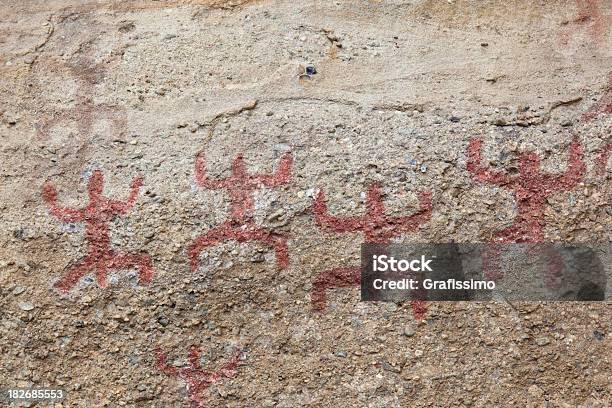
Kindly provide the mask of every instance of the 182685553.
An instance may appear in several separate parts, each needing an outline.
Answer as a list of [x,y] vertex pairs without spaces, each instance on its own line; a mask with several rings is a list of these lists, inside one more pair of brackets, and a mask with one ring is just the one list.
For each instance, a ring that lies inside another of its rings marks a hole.
[[55,401],[63,400],[66,396],[66,391],[59,388],[6,388],[3,393],[4,398],[6,398],[10,401],[39,400],[57,400]]

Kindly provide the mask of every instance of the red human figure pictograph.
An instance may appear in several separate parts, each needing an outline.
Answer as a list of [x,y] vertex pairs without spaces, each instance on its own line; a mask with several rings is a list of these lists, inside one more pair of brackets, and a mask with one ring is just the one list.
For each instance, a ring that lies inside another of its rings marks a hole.
[[68,70],[75,79],[77,84],[74,99],[74,106],[44,117],[37,125],[38,135],[43,140],[48,138],[52,129],[61,125],[65,126],[71,122],[75,124],[80,137],[91,134],[96,121],[105,120],[111,123],[113,134],[119,135],[125,132],[127,127],[127,115],[124,109],[108,104],[94,102],[95,90],[96,85],[105,78],[108,68],[108,63],[104,61],[96,63],[91,57],[80,57],[73,63],[67,64]]
[[210,189],[225,189],[229,190],[231,206],[230,216],[228,220],[199,237],[189,246],[188,251],[192,271],[196,271],[199,266],[199,256],[204,248],[213,246],[227,240],[235,240],[239,242],[257,241],[272,247],[275,252],[277,266],[284,269],[288,264],[288,254],[287,239],[285,235],[264,229],[257,225],[253,219],[254,201],[254,190],[264,187],[273,188],[288,183],[291,177],[291,170],[293,161],[291,153],[286,153],[282,156],[277,171],[272,174],[249,174],[243,156],[239,155],[233,160],[230,177],[223,179],[212,179],[207,176],[206,165],[204,156],[201,152],[196,159],[195,173],[198,186]]
[[132,179],[128,200],[124,201],[112,200],[103,196],[103,188],[104,180],[102,171],[95,170],[90,177],[88,184],[89,202],[87,206],[77,209],[62,207],[57,203],[57,190],[49,183],[44,183],[42,197],[49,207],[52,214],[63,222],[84,222],[86,226],[85,231],[85,237],[88,247],[87,255],[70,268],[67,274],[54,284],[55,288],[64,294],[76,285],[82,277],[93,271],[99,286],[103,288],[107,286],[107,275],[109,271],[133,268],[137,268],[139,272],[139,280],[142,285],[150,282],[153,272],[151,260],[147,254],[129,254],[117,252],[111,248],[108,223],[117,215],[126,214],[135,204],[143,179],[139,177]]
[[608,83],[605,89],[603,94],[599,100],[581,116],[581,121],[586,122],[590,121],[594,119],[600,115],[612,115],[612,71],[608,76]]
[[[369,186],[366,196],[366,213],[359,217],[337,217],[329,214],[324,193],[321,189],[315,196],[313,208],[316,224],[325,230],[337,233],[361,232],[364,236],[364,242],[368,244],[389,244],[393,238],[406,234],[414,232],[431,218],[432,207],[431,200],[431,193],[423,192],[418,195],[420,206],[419,211],[409,216],[394,217],[386,214],[382,191],[378,183],[374,183]],[[361,282],[360,267],[341,267],[322,272],[314,279],[311,297],[312,306],[315,311],[323,311],[326,306],[326,293],[328,289],[358,286]],[[426,311],[424,300],[413,300],[411,304],[415,318],[422,319]]]
[[238,365],[242,363],[241,358],[243,352],[240,348],[236,347],[229,359],[219,370],[212,372],[208,372],[203,370],[200,363],[200,349],[196,346],[192,346],[189,351],[188,360],[190,366],[183,368],[178,368],[167,364],[167,358],[160,348],[156,348],[155,352],[156,356],[156,365],[159,370],[172,377],[176,377],[182,379],[186,384],[187,391],[189,402],[191,408],[204,408],[203,394],[210,386],[224,378],[231,378],[235,376]]
[[[512,226],[495,233],[493,242],[483,259],[483,268],[488,278],[493,279],[501,279],[501,273],[497,264],[501,249],[497,244],[504,243],[542,243],[544,239],[544,208],[547,198],[558,192],[571,190],[582,180],[586,171],[586,167],[583,161],[583,151],[580,143],[576,138],[571,142],[567,170],[562,174],[554,175],[542,173],[540,169],[540,157],[534,152],[530,151],[522,152],[519,156],[519,165],[518,174],[514,175],[496,171],[482,164],[483,160],[482,155],[483,141],[479,139],[472,139],[469,144],[467,169],[472,174],[472,178],[479,182],[492,184],[513,191],[515,195],[517,210],[517,215]],[[553,253],[552,248],[544,246],[544,250],[551,261],[551,267],[547,277],[548,283],[552,286],[560,271],[561,266]]]

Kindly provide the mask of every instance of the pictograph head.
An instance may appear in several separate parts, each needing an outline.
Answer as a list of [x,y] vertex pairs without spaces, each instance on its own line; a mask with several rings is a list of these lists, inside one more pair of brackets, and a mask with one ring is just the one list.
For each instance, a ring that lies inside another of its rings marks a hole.
[[91,199],[101,197],[103,190],[103,183],[104,179],[103,174],[100,170],[94,170],[91,175],[89,180],[88,187],[89,196]]
[[232,164],[232,174],[235,175],[246,176],[247,174],[247,170],[243,155],[242,154],[238,154],[234,160]]
[[57,192],[55,188],[48,182],[46,182],[43,186],[42,196],[44,201],[48,203],[51,203],[56,201],[57,197]]

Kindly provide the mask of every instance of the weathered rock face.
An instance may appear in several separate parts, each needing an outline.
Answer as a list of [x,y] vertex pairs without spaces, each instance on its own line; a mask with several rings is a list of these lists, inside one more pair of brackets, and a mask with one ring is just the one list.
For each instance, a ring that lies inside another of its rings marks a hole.
[[[360,303],[354,275],[361,242],[487,242],[497,238],[576,242],[610,242],[612,228],[610,166],[612,115],[611,36],[612,3],[604,1],[352,1],[80,1],[4,1],[0,6],[0,137],[2,141],[0,305],[0,378],[6,387],[62,387],[69,393],[63,407],[333,407],[374,407],[607,406],[610,402],[610,309],[607,303],[430,303],[426,305]],[[375,218],[384,235],[363,227]],[[500,182],[487,168],[521,183]],[[414,225],[395,217],[415,215]]]

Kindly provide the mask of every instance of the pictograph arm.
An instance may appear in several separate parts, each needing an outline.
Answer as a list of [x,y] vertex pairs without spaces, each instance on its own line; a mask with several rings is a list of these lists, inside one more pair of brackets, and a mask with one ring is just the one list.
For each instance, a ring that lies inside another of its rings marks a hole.
[[562,175],[546,176],[544,180],[546,188],[553,191],[563,191],[568,190],[576,186],[583,178],[586,171],[586,166],[583,159],[583,149],[581,144],[577,138],[574,138],[570,146],[570,151],[568,159],[568,166],[566,171]]
[[156,361],[156,365],[158,369],[168,375],[173,376],[178,376],[178,368],[174,367],[167,364],[167,358],[166,354],[162,352],[161,348],[156,348],[155,351]]
[[207,176],[206,166],[206,162],[203,151],[196,156],[195,173],[196,181],[199,186],[204,188],[213,189],[219,189],[228,187],[228,182],[226,179],[222,180],[218,180],[212,179]]
[[142,177],[135,177],[132,181],[130,185],[130,195],[126,201],[119,201],[111,200],[111,206],[114,211],[121,214],[125,214],[134,206],[138,196],[141,186],[142,188],[143,181]]
[[494,171],[488,167],[482,166],[482,151],[483,141],[480,139],[472,139],[469,144],[468,151],[468,159],[467,168],[470,173],[472,173],[474,179],[480,182],[486,182],[500,186],[507,186],[513,184],[513,178],[504,173]]
[[422,192],[418,194],[419,204],[419,211],[409,216],[391,218],[396,231],[404,233],[415,231],[419,226],[427,222],[431,219],[432,210],[431,193],[429,192]]
[[276,172],[270,175],[258,175],[252,176],[252,179],[257,181],[266,187],[270,188],[278,186],[286,183],[290,180],[291,176],[291,172],[293,163],[293,159],[292,155],[289,151],[288,153],[283,154],[280,160],[279,166]]
[[364,224],[363,217],[336,217],[329,214],[327,206],[324,192],[320,189],[315,196],[313,207],[315,217],[315,221],[321,228],[340,233],[359,231],[363,229]]
[[55,188],[49,183],[45,183],[43,187],[42,195],[43,199],[50,208],[51,213],[57,218],[64,222],[73,222],[82,221],[84,218],[83,210],[79,209],[74,209],[66,207],[60,207],[57,203],[57,192]]

